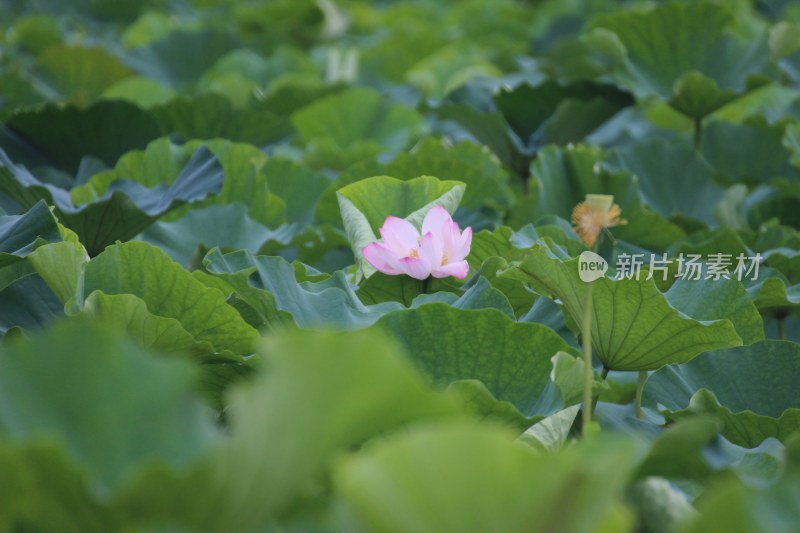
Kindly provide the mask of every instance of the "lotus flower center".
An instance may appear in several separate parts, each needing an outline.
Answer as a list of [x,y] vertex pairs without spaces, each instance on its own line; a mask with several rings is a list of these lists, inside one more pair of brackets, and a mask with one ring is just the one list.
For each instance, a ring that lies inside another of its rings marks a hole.
[[412,249],[410,252],[408,257],[415,258],[419,258],[418,251],[417,249]]

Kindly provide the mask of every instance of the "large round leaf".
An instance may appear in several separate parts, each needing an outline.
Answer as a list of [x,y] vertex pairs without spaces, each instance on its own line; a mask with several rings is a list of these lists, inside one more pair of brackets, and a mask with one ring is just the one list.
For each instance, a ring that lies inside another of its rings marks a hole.
[[[597,355],[606,367],[613,370],[652,370],[671,363],[688,361],[703,351],[740,345],[742,341],[730,320],[699,321],[685,315],[671,305],[652,280],[625,278],[618,280],[602,277],[592,282],[592,318],[591,335],[592,345]],[[536,245],[519,266],[510,269],[505,275],[531,284],[534,289],[559,300],[574,324],[582,324],[589,285],[580,279],[578,259],[563,261],[553,256],[544,245]]]
[[115,173],[102,173],[109,179],[101,180],[98,186],[104,191],[99,196],[91,195],[92,189],[83,189],[75,195],[87,201],[82,205],[76,205],[68,191],[38,179],[25,168],[11,163],[4,152],[0,152],[0,188],[21,204],[30,205],[42,199],[54,204],[62,222],[77,233],[91,255],[96,255],[113,242],[132,238],[150,225],[161,215],[182,205],[203,199],[210,194],[219,192],[223,184],[223,170],[217,158],[206,149],[202,148],[196,152],[176,177],[170,175],[169,169],[159,168],[157,173],[147,166],[142,173],[147,175],[146,182],[164,179],[169,181],[148,187],[137,181],[128,179],[115,179]]
[[365,88],[353,88],[346,91],[320,99],[297,111],[292,116],[292,122],[302,138],[308,145],[306,159],[317,166],[342,169],[359,160],[384,152],[396,152],[403,149],[421,133],[424,127],[422,117],[412,109],[386,100],[376,91]]
[[[665,217],[681,214],[699,219],[708,225],[716,222],[712,212],[714,205],[722,199],[724,188],[713,181],[714,169],[687,145],[670,144],[662,140],[650,140],[623,147],[615,151],[611,159],[613,166],[621,170],[626,170],[637,176],[640,193],[646,203]],[[687,194],[686,190],[692,190],[691,194]]]
[[214,531],[260,531],[301,507],[324,497],[326,475],[334,458],[345,451],[354,449],[373,436],[383,436],[418,420],[435,420],[463,416],[454,399],[433,391],[405,360],[397,345],[384,335],[373,332],[340,333],[303,331],[269,337],[261,349],[268,370],[235,391],[230,397],[229,418],[229,437],[190,475],[156,476],[146,479],[127,493],[123,503],[138,519],[151,518],[155,523],[186,524],[193,530]]
[[111,166],[121,156],[130,150],[143,148],[147,143],[161,135],[161,131],[153,115],[131,104],[120,101],[100,101],[87,108],[46,106],[42,108],[18,112],[10,117],[5,125],[34,149],[40,158],[40,164],[53,165],[74,175],[77,171],[82,158],[86,156],[94,156]]
[[32,340],[0,349],[0,435],[13,441],[27,442],[42,434],[60,441],[71,458],[88,472],[95,489],[105,496],[144,461],[156,458],[171,466],[185,465],[207,450],[217,433],[213,427],[210,412],[193,393],[195,373],[186,362],[156,358],[99,326],[83,322],[75,324],[63,324]]
[[791,153],[782,142],[786,128],[784,124],[769,124],[765,118],[758,116],[739,124],[720,120],[709,123],[704,129],[702,135],[702,154],[716,170],[719,176],[730,182],[742,182],[748,184],[767,183],[775,178],[800,179],[800,171],[790,163]]
[[0,213],[0,291],[19,279],[32,273],[32,268],[23,260],[42,244],[61,240],[61,235],[55,218],[45,203],[40,201],[24,214],[16,216],[4,216]]
[[539,454],[519,443],[512,442],[509,435],[490,427],[452,423],[448,425],[417,428],[405,434],[375,444],[343,461],[334,472],[336,489],[354,509],[358,518],[373,531],[383,533],[458,533],[469,531],[502,531],[506,533],[569,533],[592,530],[617,498],[631,467],[636,446],[632,440],[605,439],[556,455]]
[[256,330],[247,324],[235,309],[226,303],[224,294],[218,290],[204,285],[176,263],[172,262],[164,252],[154,246],[141,242],[131,242],[111,246],[88,263],[85,268],[85,294],[89,295],[96,290],[111,295],[131,294],[144,301],[149,312],[155,315],[175,319],[198,341],[208,341],[219,353],[225,353],[234,360],[241,360],[241,355],[252,353],[258,334]]
[[726,319],[730,320],[744,344],[751,344],[764,338],[764,324],[756,306],[750,299],[744,286],[734,278],[728,279],[722,278],[718,280],[709,279],[695,280],[680,277],[664,294],[671,305],[687,315],[699,320],[715,320]]
[[572,350],[562,338],[549,328],[540,324],[515,322],[505,314],[494,309],[462,310],[438,302],[411,310],[402,310],[387,314],[376,323],[375,327],[387,330],[405,347],[413,360],[441,386],[446,386],[455,381],[472,379],[481,381],[498,400],[512,402],[524,415],[551,414],[553,407],[550,386],[551,358],[561,351],[568,352]]
[[204,264],[210,274],[218,278],[222,284],[219,288],[235,295],[252,308],[263,326],[270,327],[289,324],[296,324],[303,328],[320,327],[333,327],[343,329],[354,329],[368,326],[384,314],[402,307],[400,303],[387,301],[374,305],[364,305],[357,296],[352,285],[341,272],[317,282],[299,282],[293,265],[281,257],[256,256],[245,250],[224,254],[218,249],[214,249],[205,257]]
[[39,66],[44,72],[50,84],[67,100],[73,103],[85,105],[100,96],[104,90],[113,84],[134,74],[116,58],[103,49],[98,47],[91,48],[65,45],[47,48],[38,58]]
[[614,33],[615,45],[620,45],[619,68],[618,74],[622,83],[640,96],[655,94],[664,98],[671,97],[674,83],[692,69],[706,75],[724,88],[743,89],[748,74],[756,72],[766,64],[769,54],[765,36],[749,40],[741,39],[727,33],[734,21],[730,13],[716,4],[700,2],[683,3],[674,2],[660,5],[648,11],[629,10],[597,17],[591,27]]
[[755,447],[768,436],[784,440],[800,428],[800,397],[797,386],[800,381],[800,345],[792,342],[768,340],[742,347],[708,352],[685,364],[663,368],[649,378],[645,390],[645,401],[660,408],[669,419],[678,419],[698,413],[712,414],[724,422],[723,434],[736,445]]

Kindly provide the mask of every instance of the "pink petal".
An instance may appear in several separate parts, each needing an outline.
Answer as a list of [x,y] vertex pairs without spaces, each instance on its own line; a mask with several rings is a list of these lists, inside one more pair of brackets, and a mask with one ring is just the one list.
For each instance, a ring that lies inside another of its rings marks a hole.
[[438,236],[444,235],[445,227],[452,222],[451,216],[443,206],[437,205],[430,209],[426,215],[422,225],[422,234],[431,233]]
[[395,253],[384,245],[376,242],[368,245],[362,249],[362,253],[367,262],[381,272],[391,275],[396,275],[403,274],[404,270],[399,263],[399,259]]
[[433,233],[427,232],[422,238],[418,250],[419,257],[427,262],[433,269],[442,263],[443,255],[442,247],[440,242]]
[[423,280],[429,277],[431,273],[431,266],[426,260],[419,258],[407,257],[399,260],[399,262],[406,274],[416,279]]
[[452,222],[446,226],[444,235],[443,236],[443,247],[449,262],[454,262],[463,259],[463,257],[459,257],[459,252],[461,240],[461,232],[459,231],[458,224],[454,222]]
[[469,255],[472,239],[472,227],[467,227],[461,235],[457,238],[458,244],[454,246],[453,255],[449,257],[450,262],[463,260]]
[[442,278],[450,276],[453,276],[457,278],[462,279],[466,277],[469,271],[469,266],[467,261],[460,261],[451,263],[433,269],[432,275],[437,278]]
[[418,245],[419,233],[415,227],[409,222],[401,218],[390,216],[385,219],[384,225],[379,230],[385,244],[399,256],[404,257],[410,255],[412,249],[416,249]]

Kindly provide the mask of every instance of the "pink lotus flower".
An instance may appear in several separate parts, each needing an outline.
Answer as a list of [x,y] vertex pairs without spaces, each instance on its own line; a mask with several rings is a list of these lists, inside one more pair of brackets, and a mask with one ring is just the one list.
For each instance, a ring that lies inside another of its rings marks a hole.
[[388,216],[379,231],[384,243],[373,242],[362,249],[363,257],[376,269],[386,274],[393,275],[406,274],[421,281],[432,275],[437,278],[452,276],[463,279],[469,271],[469,266],[465,259],[469,252],[472,238],[472,230],[469,226],[462,233],[445,208],[441,206],[435,206],[428,213],[423,222],[421,235],[411,223],[401,218]]

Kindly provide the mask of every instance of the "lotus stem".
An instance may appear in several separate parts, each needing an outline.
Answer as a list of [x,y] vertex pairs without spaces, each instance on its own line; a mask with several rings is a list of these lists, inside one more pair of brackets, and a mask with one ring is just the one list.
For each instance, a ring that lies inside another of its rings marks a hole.
[[637,419],[642,420],[645,418],[644,413],[642,409],[642,401],[643,389],[649,373],[645,370],[639,372],[635,396],[636,414]]
[[701,148],[702,126],[702,118],[694,118],[693,124],[694,128],[694,146],[697,151]]
[[[610,369],[604,365],[600,374],[601,380],[605,381],[610,371]],[[600,394],[596,394],[598,395],[593,395],[592,400],[592,411],[596,411],[597,402],[598,404]]]
[[582,328],[582,336],[584,363],[584,376],[582,416],[582,432],[584,439],[589,435],[592,418],[592,410],[593,400],[592,395],[593,373],[591,340],[592,296],[593,285],[590,283],[587,288],[584,305],[584,310]]

